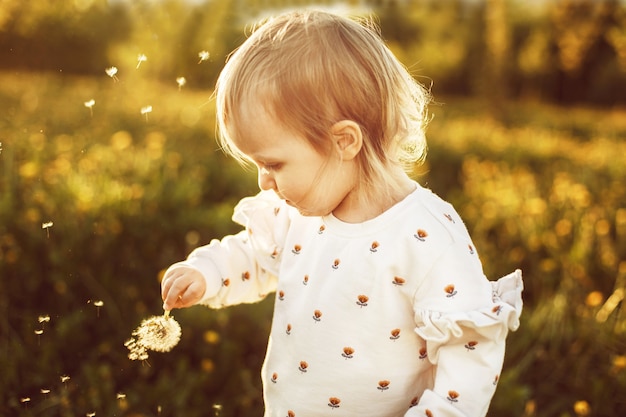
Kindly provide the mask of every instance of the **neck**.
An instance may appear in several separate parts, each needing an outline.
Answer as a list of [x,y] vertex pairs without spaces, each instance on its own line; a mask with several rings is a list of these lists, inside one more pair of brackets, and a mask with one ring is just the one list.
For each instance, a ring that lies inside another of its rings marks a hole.
[[379,187],[373,192],[367,192],[360,187],[356,186],[355,188],[333,212],[333,215],[340,220],[347,223],[361,223],[374,218],[380,215],[393,206],[404,199],[415,190],[415,184],[403,171],[400,176],[395,179],[393,186],[389,184],[387,188],[383,187]]

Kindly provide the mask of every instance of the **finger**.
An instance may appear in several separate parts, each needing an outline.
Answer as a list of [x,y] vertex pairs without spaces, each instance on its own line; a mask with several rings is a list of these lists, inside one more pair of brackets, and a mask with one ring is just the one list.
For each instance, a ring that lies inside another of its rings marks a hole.
[[164,278],[161,283],[161,287],[162,299],[165,300],[172,286],[176,280],[184,275],[184,272],[179,270],[173,270],[168,273]]
[[164,300],[164,309],[180,308],[184,306],[182,300],[184,293],[191,283],[191,279],[187,275],[183,275],[172,280],[173,281],[168,291]]

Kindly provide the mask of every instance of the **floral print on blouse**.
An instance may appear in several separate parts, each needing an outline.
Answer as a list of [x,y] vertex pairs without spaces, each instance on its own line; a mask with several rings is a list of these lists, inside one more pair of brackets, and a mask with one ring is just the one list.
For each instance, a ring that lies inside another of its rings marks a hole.
[[275,292],[275,311],[262,373],[266,417],[353,416],[485,416],[500,376],[508,331],[517,329],[522,308],[522,276],[518,270],[496,281],[489,281],[484,275],[477,251],[462,221],[452,206],[416,183],[416,190],[380,216],[359,224],[344,223],[331,215],[323,217],[304,217],[268,191],[243,199],[235,209],[234,220],[246,227],[241,233],[215,241],[192,252],[187,260],[170,267],[189,266],[199,269],[207,281],[207,291],[201,303],[214,308],[257,301]]

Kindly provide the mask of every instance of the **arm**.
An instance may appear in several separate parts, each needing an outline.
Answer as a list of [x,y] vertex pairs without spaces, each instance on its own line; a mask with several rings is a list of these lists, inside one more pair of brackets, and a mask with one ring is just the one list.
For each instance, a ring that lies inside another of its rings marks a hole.
[[494,284],[486,280],[477,257],[467,251],[467,244],[454,244],[433,266],[424,283],[417,291],[415,301],[416,331],[426,342],[428,358],[436,368],[434,384],[431,390],[425,391],[417,406],[409,410],[406,416],[469,417],[485,416],[494,393],[503,363],[506,337],[509,329],[515,330],[519,324],[519,315],[521,311],[521,273],[517,271]]
[[256,302],[275,290],[282,247],[290,223],[288,212],[281,201],[265,192],[256,196],[243,199],[235,209],[234,220],[246,227],[245,231],[210,243],[193,251],[186,260],[173,265],[166,271],[162,284],[162,297],[164,301],[164,309],[187,307],[196,304],[205,304],[213,308],[242,303]]
[[249,303],[258,301],[274,290],[276,283],[276,277],[259,267],[254,253],[247,237],[247,232],[243,231],[236,235],[228,236],[221,240],[214,240],[209,244],[193,251],[185,261],[174,264],[166,271],[162,283],[162,295],[165,310],[188,307],[195,304],[204,304],[214,308],[243,303]]

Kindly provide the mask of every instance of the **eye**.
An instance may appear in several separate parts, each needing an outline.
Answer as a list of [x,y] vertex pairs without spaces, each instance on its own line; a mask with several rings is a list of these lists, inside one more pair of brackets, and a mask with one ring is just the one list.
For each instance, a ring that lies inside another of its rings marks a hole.
[[279,163],[263,163],[261,168],[267,171],[274,171],[278,170],[281,166],[281,164]]

